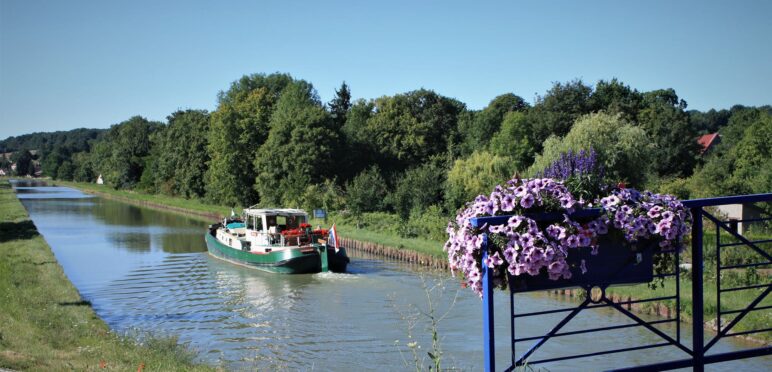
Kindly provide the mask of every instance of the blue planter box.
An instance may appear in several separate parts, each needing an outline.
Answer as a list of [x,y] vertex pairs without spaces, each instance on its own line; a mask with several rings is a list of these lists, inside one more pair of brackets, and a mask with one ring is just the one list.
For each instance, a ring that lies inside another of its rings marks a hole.
[[[595,286],[604,287],[615,284],[630,284],[647,283],[653,281],[653,256],[657,243],[641,242],[634,246],[629,243],[616,241],[604,237],[599,242],[598,255],[591,255],[591,247],[569,249],[567,261],[571,267],[572,277],[568,279],[550,280],[544,268],[537,277],[526,274],[518,276],[508,275],[508,282],[510,290],[514,293],[576,287],[590,288]],[[583,258],[588,272],[582,274],[580,264]]]

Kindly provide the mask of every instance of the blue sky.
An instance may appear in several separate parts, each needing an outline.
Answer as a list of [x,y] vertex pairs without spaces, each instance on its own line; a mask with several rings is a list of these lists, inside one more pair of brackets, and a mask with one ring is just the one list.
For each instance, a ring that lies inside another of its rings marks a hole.
[[692,109],[728,108],[735,104],[754,105],[772,104],[772,1],[506,1],[498,2],[440,1],[72,1],[0,0],[0,138],[38,131],[68,130],[79,127],[104,128],[138,114],[159,121],[177,109],[216,109],[216,94],[244,74],[286,72],[313,83],[323,101],[328,101],[343,80],[350,84],[354,98],[372,98],[424,88],[461,100],[473,109],[483,108],[495,96],[511,91],[532,102],[536,94],[542,94],[555,82],[580,78],[590,84],[615,77],[641,91],[673,87]]

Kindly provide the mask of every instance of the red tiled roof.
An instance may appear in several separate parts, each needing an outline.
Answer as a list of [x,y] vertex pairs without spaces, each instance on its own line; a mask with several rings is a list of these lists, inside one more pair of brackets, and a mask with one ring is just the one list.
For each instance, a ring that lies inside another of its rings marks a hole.
[[700,151],[701,154],[707,151],[715,142],[719,135],[718,133],[713,133],[711,134],[707,134],[702,136],[698,139],[698,143],[703,147]]

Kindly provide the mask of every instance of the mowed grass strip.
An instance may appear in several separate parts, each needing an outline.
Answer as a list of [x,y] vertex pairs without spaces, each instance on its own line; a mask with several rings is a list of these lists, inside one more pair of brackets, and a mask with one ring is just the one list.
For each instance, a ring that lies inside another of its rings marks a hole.
[[43,370],[48,371],[71,370],[108,370],[135,371],[139,369],[146,371],[208,371],[214,368],[194,363],[194,353],[176,342],[175,338],[148,338],[140,345],[135,340],[114,334],[94,312],[89,302],[84,300],[66,277],[47,243],[39,234],[7,181],[0,181],[0,367],[16,370]]

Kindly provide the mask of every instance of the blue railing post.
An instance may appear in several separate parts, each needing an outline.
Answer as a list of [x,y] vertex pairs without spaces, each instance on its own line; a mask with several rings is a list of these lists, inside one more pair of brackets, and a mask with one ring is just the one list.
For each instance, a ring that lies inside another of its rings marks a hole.
[[696,207],[691,209],[693,219],[692,234],[692,296],[693,336],[693,370],[700,372],[704,371],[704,343],[703,294],[703,224],[702,207]]
[[487,249],[488,237],[486,233],[483,235],[482,250],[483,254],[481,264],[482,270],[481,274],[483,299],[482,303],[483,307],[483,331],[484,353],[484,368],[485,372],[491,372],[495,371],[494,312],[493,286],[492,271],[485,263],[488,256]]

